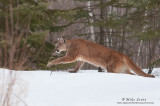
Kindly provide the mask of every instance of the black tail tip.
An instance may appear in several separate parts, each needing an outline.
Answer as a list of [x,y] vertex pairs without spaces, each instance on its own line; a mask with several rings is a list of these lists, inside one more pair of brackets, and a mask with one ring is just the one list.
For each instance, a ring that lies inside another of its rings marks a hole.
[[153,75],[148,76],[154,78],[156,77]]

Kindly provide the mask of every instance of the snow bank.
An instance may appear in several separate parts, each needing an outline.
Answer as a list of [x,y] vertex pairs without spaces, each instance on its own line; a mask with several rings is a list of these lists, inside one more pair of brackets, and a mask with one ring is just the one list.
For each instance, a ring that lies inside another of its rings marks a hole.
[[147,106],[151,105],[152,106],[160,106],[160,78],[148,78],[139,76],[135,76],[126,74],[104,73],[106,72],[99,73],[95,70],[83,70],[78,73],[58,72],[53,72],[51,76],[50,75],[50,71],[19,71],[17,72],[21,80],[22,79],[28,83],[28,94],[26,99],[24,100],[28,106],[109,106],[122,105],[125,103],[130,103],[133,105],[137,106],[141,106],[143,102]]

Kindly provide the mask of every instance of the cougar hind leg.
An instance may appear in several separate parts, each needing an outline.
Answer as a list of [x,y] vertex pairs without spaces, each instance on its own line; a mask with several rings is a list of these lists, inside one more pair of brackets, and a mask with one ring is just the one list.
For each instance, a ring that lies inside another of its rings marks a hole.
[[115,73],[126,73],[131,74],[131,73],[128,69],[124,64],[125,63],[120,63],[116,62],[118,63],[113,66],[112,67],[112,71]]
[[134,75],[134,73],[130,72],[130,70],[128,68],[126,71],[127,74]]
[[107,72],[112,73],[114,72],[114,69],[113,65],[108,65],[110,66],[107,66],[106,70],[107,68]]
[[135,75],[131,72],[130,71],[127,67],[123,66],[120,66],[116,67],[114,71],[117,73],[122,73],[126,74]]
[[83,66],[84,62],[82,61],[77,61],[76,65],[74,69],[69,69],[70,74],[71,73],[75,73]]

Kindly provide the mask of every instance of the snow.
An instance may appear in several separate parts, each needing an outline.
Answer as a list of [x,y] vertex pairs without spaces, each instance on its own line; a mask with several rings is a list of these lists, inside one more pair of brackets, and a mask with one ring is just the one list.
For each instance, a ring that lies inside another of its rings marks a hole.
[[[17,79],[21,81],[20,85],[22,86],[18,87],[15,87],[14,91],[15,93],[25,86],[27,87],[27,93],[26,98],[22,98],[28,106],[119,106],[123,105],[124,102],[142,102],[140,103],[150,102],[144,105],[151,106],[160,106],[160,78],[158,77],[160,72],[160,69],[153,69],[155,70],[153,74],[158,76],[155,78],[148,78],[134,75],[122,74],[109,73],[103,72],[99,73],[95,70],[82,70],[77,73],[70,73],[62,71],[53,72],[51,76],[50,75],[50,71],[13,71],[18,77]],[[10,71],[5,69],[0,69],[0,80],[4,74],[6,77]],[[137,104],[130,104],[132,106],[139,106],[143,105],[139,103]],[[2,82],[3,81],[0,81],[0,87]],[[23,106],[23,103],[21,103],[20,106]],[[20,82],[15,84],[18,86],[18,85]],[[153,104],[148,104],[150,103],[155,103]],[[124,104],[128,106],[129,104]],[[136,100],[141,100],[142,101],[138,101]],[[118,103],[122,103],[123,104],[118,104]]]

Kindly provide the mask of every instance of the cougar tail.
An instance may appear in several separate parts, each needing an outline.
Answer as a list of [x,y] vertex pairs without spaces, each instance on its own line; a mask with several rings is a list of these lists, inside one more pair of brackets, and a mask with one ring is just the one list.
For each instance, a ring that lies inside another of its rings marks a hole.
[[129,68],[130,69],[132,70],[137,74],[141,76],[148,77],[154,77],[156,76],[152,75],[147,74],[141,70],[138,66],[131,61],[131,59],[128,59],[130,58],[124,55],[123,58],[125,63]]

